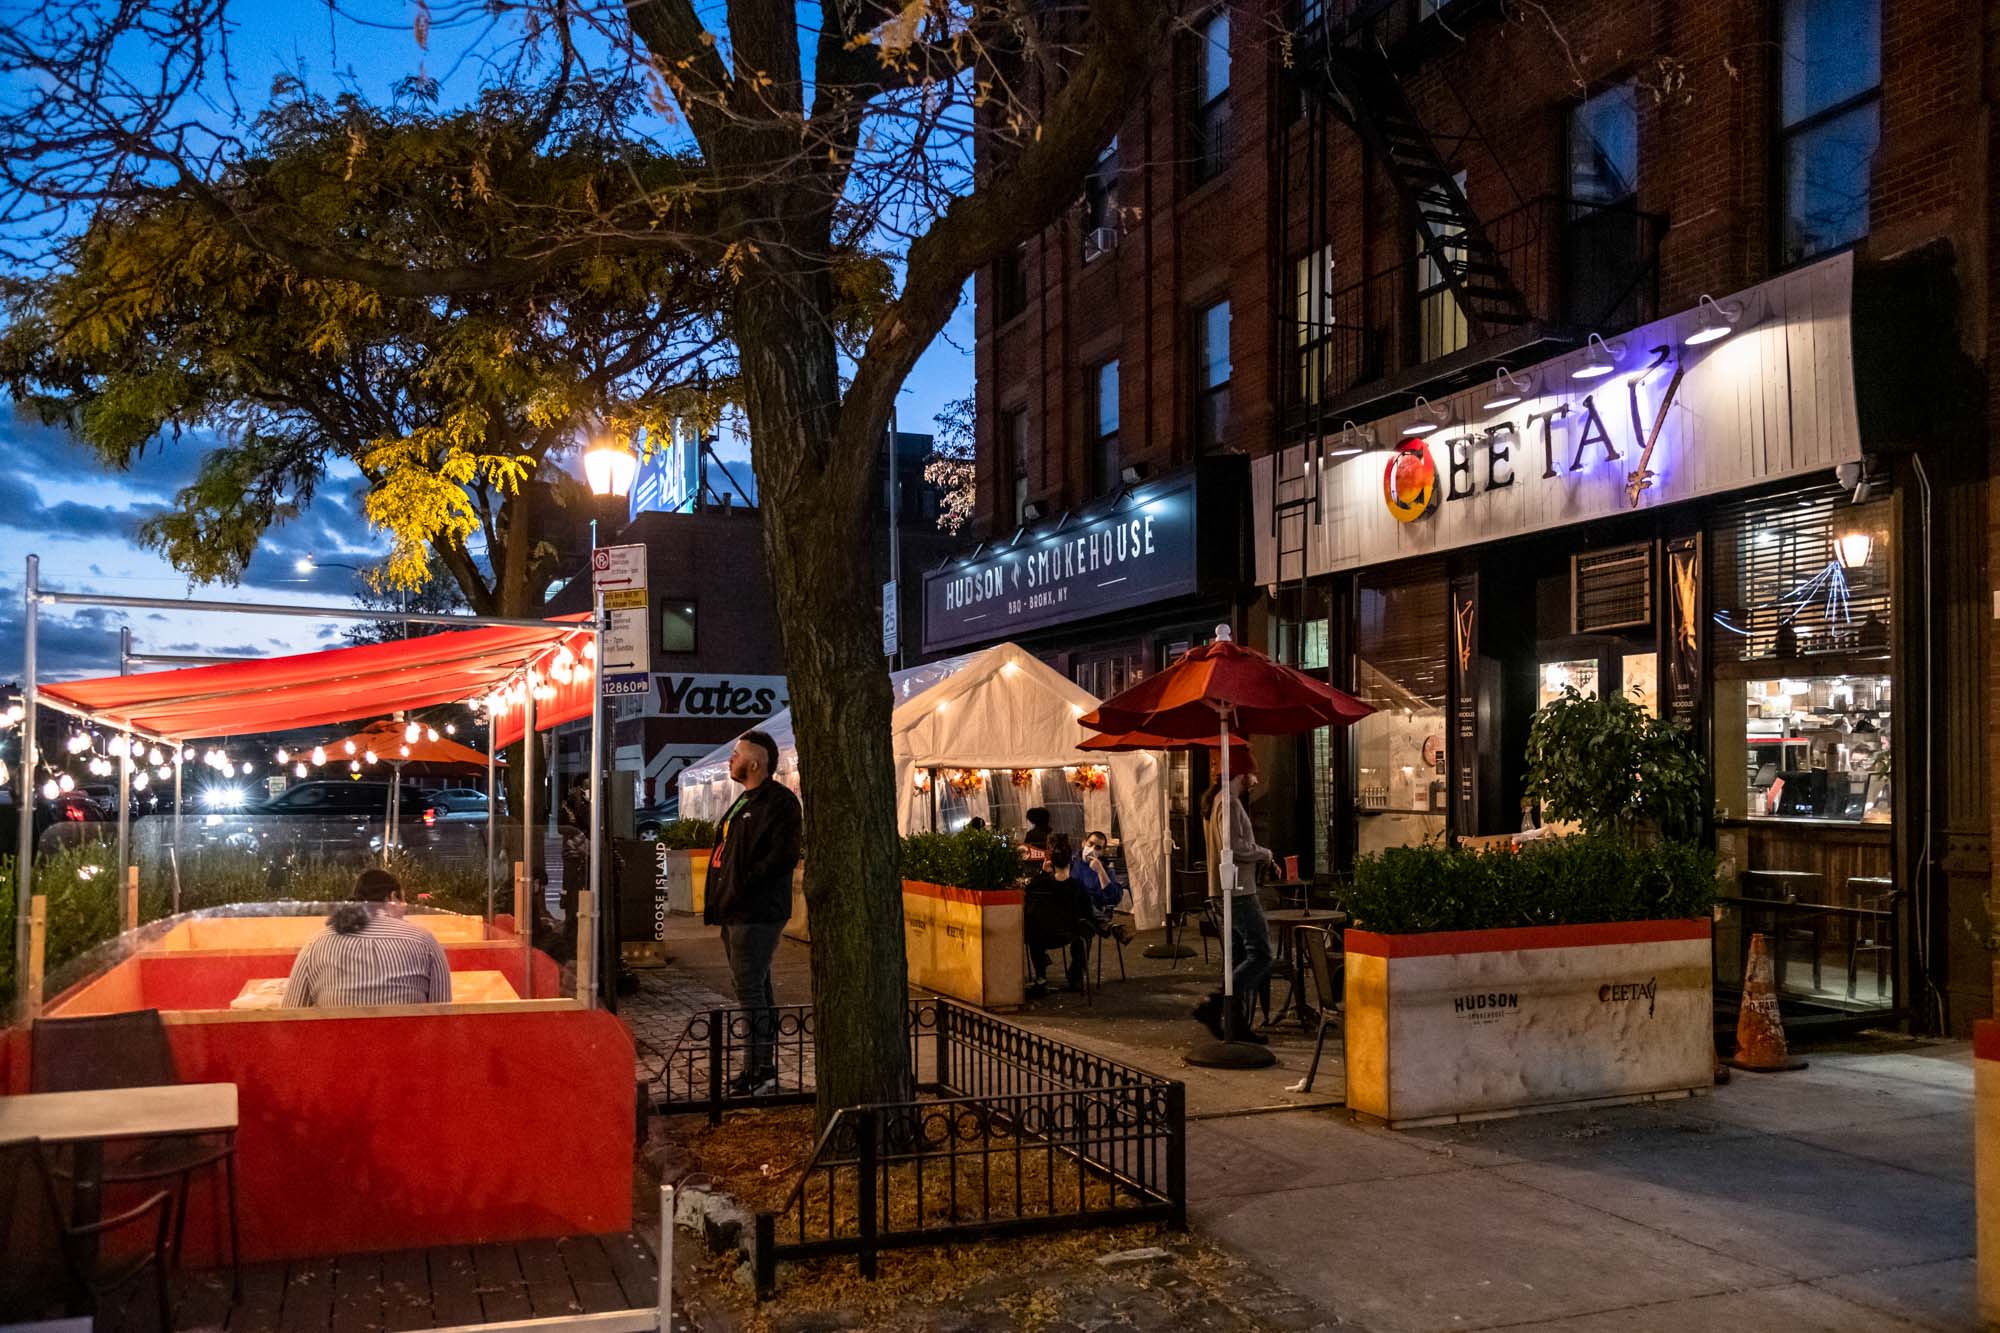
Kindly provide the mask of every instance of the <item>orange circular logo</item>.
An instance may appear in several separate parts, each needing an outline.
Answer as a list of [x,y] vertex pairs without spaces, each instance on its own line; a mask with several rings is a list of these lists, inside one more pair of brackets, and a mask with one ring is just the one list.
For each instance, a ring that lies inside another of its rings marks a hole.
[[1423,518],[1435,510],[1439,501],[1436,466],[1427,446],[1421,439],[1407,439],[1397,446],[1385,468],[1383,488],[1385,502],[1390,512],[1399,522],[1408,523]]

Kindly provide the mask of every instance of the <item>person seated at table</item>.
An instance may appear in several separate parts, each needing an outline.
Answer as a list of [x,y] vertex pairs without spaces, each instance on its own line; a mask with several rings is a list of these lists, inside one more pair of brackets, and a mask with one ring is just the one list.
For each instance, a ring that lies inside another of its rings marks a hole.
[[372,867],[361,872],[356,881],[353,902],[341,905],[330,915],[326,929],[302,949],[291,970],[284,998],[284,1007],[337,1007],[451,1002],[451,975],[446,955],[436,936],[404,921],[404,900],[400,883],[388,870]]
[[1024,813],[1029,825],[1022,837],[1019,850],[1024,861],[1035,867],[1043,866],[1051,837],[1050,813],[1046,808],[1037,806],[1029,809]]
[[1125,888],[1108,861],[1108,838],[1102,831],[1086,833],[1081,856],[1072,859],[1071,876],[1082,884],[1102,933],[1117,933],[1124,942],[1130,942],[1134,934],[1131,925],[1114,920],[1114,914],[1125,893]]
[[1045,989],[1050,949],[1067,949],[1066,979],[1070,989],[1080,989],[1084,980],[1089,940],[1100,932],[1097,920],[1080,882],[1071,876],[1072,856],[1066,837],[1057,834],[1049,845],[1045,867],[1030,879],[1025,888],[1024,927],[1033,967],[1033,987]]

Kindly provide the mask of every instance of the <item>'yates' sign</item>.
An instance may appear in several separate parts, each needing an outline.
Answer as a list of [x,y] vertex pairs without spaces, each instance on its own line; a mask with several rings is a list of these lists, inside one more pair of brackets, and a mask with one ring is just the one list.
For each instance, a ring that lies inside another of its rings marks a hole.
[[677,717],[762,720],[789,706],[786,677],[773,675],[686,674],[659,673],[655,678],[658,716]]
[[1025,534],[1018,543],[965,562],[957,562],[925,575],[925,651],[1008,637],[1020,631],[1141,605],[1195,591],[1197,575],[1193,479],[1182,479],[1135,492],[1113,508],[1047,534]]

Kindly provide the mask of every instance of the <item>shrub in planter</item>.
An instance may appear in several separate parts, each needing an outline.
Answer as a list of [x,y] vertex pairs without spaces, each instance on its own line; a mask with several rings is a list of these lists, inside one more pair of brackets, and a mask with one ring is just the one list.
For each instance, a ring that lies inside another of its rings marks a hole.
[[1671,841],[1642,845],[1608,834],[1587,834],[1475,851],[1432,846],[1390,849],[1359,859],[1346,903],[1357,927],[1378,933],[1399,934],[1701,917],[1709,914],[1716,891],[1714,855],[1699,846]]
[[901,878],[977,890],[1008,888],[1020,878],[1021,864],[1019,852],[1011,842],[990,830],[966,828],[956,833],[917,833],[902,839]]
[[1705,773],[1704,763],[1685,727],[1653,717],[1631,699],[1586,697],[1567,685],[1561,696],[1539,710],[1531,723],[1526,749],[1528,795],[1540,801],[1546,817],[1578,824],[1586,833],[1631,837],[1649,832],[1668,838],[1692,839],[1700,834]]
[[669,822],[661,826],[658,837],[659,844],[671,850],[710,850],[714,844],[716,827],[713,821],[695,818],[685,818]]

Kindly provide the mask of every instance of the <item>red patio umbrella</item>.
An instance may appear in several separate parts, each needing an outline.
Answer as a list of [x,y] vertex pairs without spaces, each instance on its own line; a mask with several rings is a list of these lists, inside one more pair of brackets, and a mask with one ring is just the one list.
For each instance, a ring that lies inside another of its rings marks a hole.
[[[1101,753],[1119,753],[1145,751],[1184,750],[1199,745],[1213,751],[1220,751],[1220,741],[1214,734],[1205,735],[1198,740],[1184,740],[1141,731],[1118,734],[1101,734],[1087,738],[1076,747],[1081,751]],[[1240,735],[1232,735],[1231,746],[1237,760],[1247,759],[1249,752],[1247,739]]]
[[[1222,838],[1226,846],[1232,841],[1233,800],[1228,799],[1232,763],[1232,728],[1236,734],[1293,734],[1324,726],[1347,726],[1375,711],[1362,701],[1256,651],[1233,643],[1228,626],[1218,626],[1215,640],[1186,653],[1165,670],[1125,690],[1079,720],[1090,730],[1122,736],[1137,732],[1187,742],[1212,740],[1221,752],[1221,782],[1224,800]],[[1222,949],[1226,1022],[1233,1024],[1233,901],[1237,878],[1233,858],[1223,857],[1219,863],[1224,915]],[[1229,1067],[1263,1067],[1275,1062],[1268,1049],[1228,1039],[1188,1054],[1189,1063]]]

